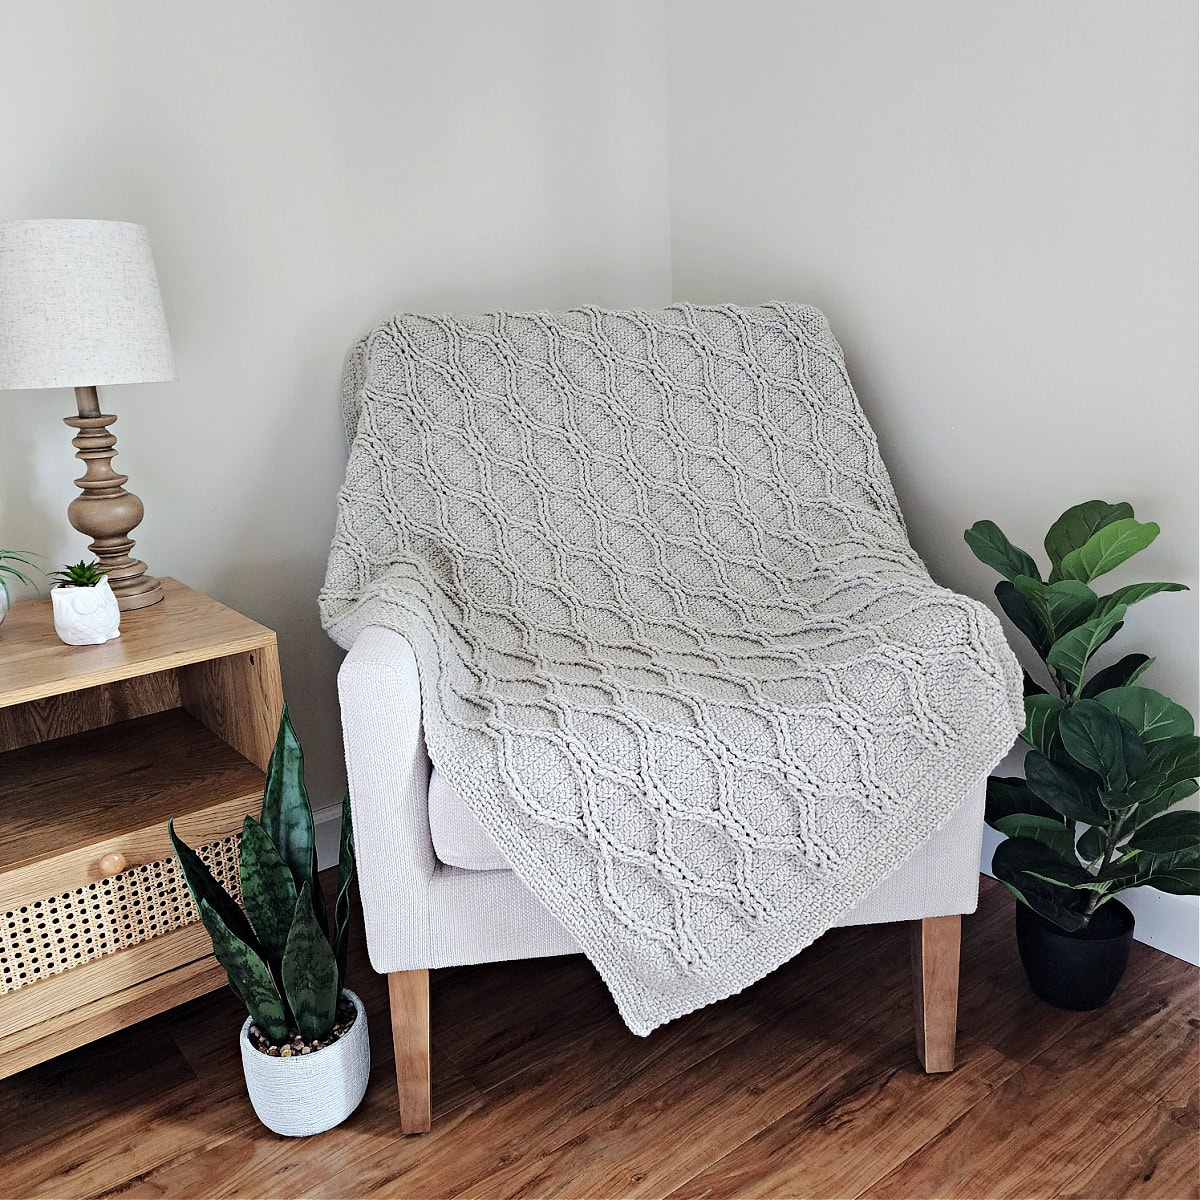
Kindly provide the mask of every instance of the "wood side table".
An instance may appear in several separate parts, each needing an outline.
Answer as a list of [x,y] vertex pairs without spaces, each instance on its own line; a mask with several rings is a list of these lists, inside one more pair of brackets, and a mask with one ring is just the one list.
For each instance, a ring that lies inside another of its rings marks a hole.
[[0,628],[0,1078],[215,989],[225,981],[167,840],[168,818],[231,892],[238,896],[238,845],[243,816],[257,812],[283,706],[276,633],[174,580],[164,579],[164,602],[122,614],[121,638],[98,646],[66,647],[54,633],[49,599],[15,603]]

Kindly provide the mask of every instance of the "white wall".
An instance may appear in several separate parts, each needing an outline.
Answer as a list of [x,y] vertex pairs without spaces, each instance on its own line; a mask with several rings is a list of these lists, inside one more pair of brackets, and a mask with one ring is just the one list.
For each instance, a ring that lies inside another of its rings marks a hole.
[[[828,312],[899,492],[915,544],[940,582],[989,600],[995,577],[969,555],[961,531],[979,517],[993,518],[1018,542],[1038,554],[1045,529],[1064,507],[1091,497],[1130,500],[1140,517],[1161,523],[1161,539],[1110,580],[1168,579],[1197,586],[1197,81],[1195,0],[986,0],[742,0],[736,7],[716,0],[668,0],[670,144],[674,295],[697,300],[799,299]],[[1152,598],[1136,609],[1111,650],[1144,649],[1159,656],[1146,681],[1198,711],[1197,592]],[[1198,907],[1192,898],[1171,905],[1174,945],[1197,947]]]
[[[354,338],[395,309],[475,311],[489,306],[552,307],[579,302],[656,305],[670,298],[662,6],[619,0],[597,4],[543,0],[441,3],[436,0],[291,0],[286,4],[247,4],[240,0],[79,2],[0,0],[0,218],[83,216],[137,221],[149,227],[176,352],[178,383],[107,389],[104,408],[118,413],[119,459],[147,508],[137,547],[154,573],[176,575],[279,630],[286,691],[303,741],[316,805],[337,804],[343,782],[333,674],[341,655],[320,629],[315,608],[345,456],[337,407],[341,362]],[[53,563],[78,558],[86,546],[64,518],[78,470],[61,417],[74,411],[71,392],[0,393],[0,547],[32,547]]]

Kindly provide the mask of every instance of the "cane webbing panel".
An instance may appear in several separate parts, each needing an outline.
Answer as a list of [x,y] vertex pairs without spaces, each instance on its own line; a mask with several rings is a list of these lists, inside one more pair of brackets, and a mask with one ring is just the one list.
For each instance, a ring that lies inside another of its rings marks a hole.
[[[198,916],[176,859],[172,857],[141,865],[56,896],[33,900],[4,913],[0,925],[0,995],[196,921]],[[239,835],[232,835],[199,847],[198,853],[221,884],[240,902],[239,865]]]

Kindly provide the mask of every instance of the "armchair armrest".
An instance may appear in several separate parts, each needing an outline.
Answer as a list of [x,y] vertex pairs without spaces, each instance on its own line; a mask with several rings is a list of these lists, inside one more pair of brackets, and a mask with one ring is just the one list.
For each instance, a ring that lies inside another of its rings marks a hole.
[[383,627],[367,627],[355,641],[337,676],[359,879],[369,946],[395,938],[398,921],[416,932],[425,928],[428,885],[438,866],[430,834],[427,796],[430,766],[422,731],[419,675],[413,651],[401,635]]

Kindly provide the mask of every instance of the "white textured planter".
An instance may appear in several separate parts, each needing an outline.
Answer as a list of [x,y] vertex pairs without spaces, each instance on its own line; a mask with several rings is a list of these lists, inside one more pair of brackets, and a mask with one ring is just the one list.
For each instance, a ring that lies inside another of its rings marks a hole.
[[8,602],[6,594],[1,588],[0,590],[0,624],[2,624],[6,615],[8,607]]
[[69,645],[90,645],[101,644],[119,637],[120,613],[117,600],[108,581],[105,577],[97,586],[90,587],[56,586],[50,592],[52,603],[55,630],[62,641]]
[[329,1046],[309,1054],[278,1058],[261,1053],[249,1040],[250,1017],[244,1022],[239,1039],[247,1088],[256,1115],[266,1127],[279,1134],[292,1137],[307,1136],[336,1127],[357,1109],[365,1093],[370,1069],[370,1051],[366,1013],[358,996],[346,988],[343,993],[353,1004],[358,1016],[346,1034]]

